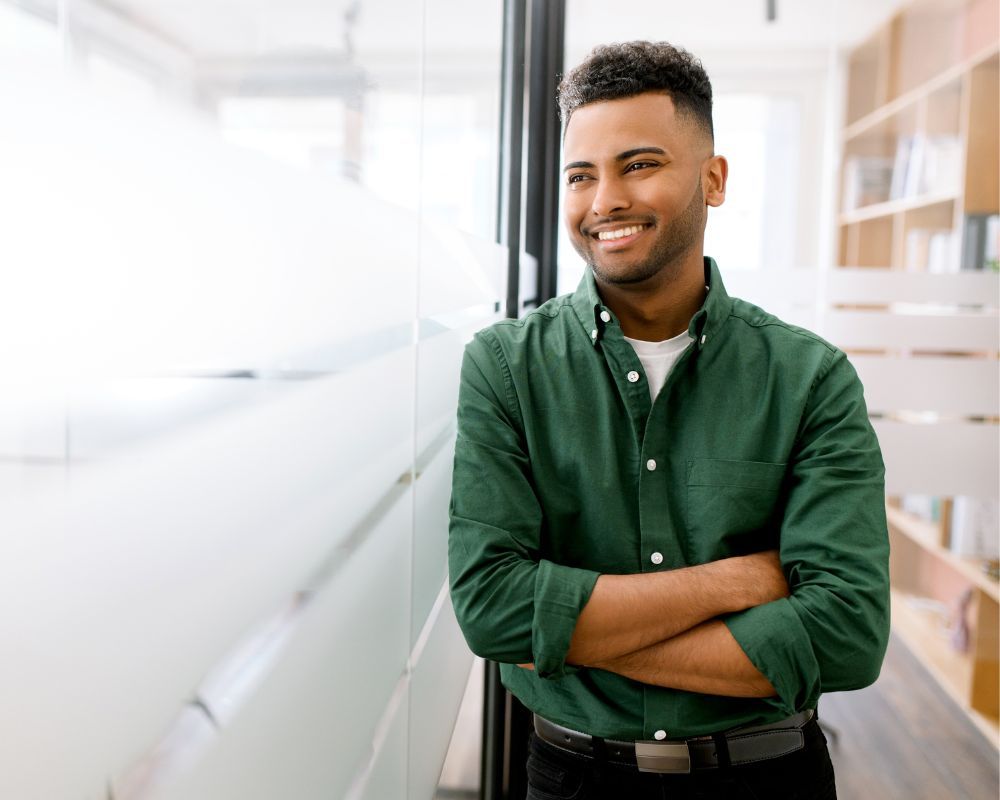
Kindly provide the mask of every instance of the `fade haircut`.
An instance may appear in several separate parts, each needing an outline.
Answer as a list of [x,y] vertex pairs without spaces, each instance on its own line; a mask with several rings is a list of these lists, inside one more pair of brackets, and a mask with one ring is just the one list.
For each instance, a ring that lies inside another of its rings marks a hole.
[[670,96],[678,113],[689,116],[714,142],[714,131],[712,119],[712,90],[710,81],[700,61],[688,51],[665,42],[634,41],[596,47],[584,61],[564,75],[558,87],[560,114],[564,129],[576,108],[592,103],[632,97],[647,92],[660,92]]

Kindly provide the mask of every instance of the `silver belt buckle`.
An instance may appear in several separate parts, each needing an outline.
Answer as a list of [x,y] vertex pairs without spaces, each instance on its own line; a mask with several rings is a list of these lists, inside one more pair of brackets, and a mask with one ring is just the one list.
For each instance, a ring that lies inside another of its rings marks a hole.
[[691,772],[691,760],[688,742],[636,741],[635,746],[636,759],[639,771],[666,774],[685,774]]

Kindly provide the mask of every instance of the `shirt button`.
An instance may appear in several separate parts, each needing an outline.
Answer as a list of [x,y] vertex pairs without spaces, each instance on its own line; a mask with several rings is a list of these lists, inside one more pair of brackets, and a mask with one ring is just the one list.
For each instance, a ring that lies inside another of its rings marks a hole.
[[654,736],[655,740],[664,740],[666,737],[666,733],[663,729],[655,731]]
[[660,565],[664,559],[663,555],[659,552],[653,552],[650,557],[651,562],[655,565]]
[[653,459],[649,459],[646,463],[647,470],[652,471],[656,470],[657,462]]
[[598,333],[597,329],[593,329],[591,332],[591,338],[595,340],[597,339]]
[[611,321],[611,314],[605,310],[600,313],[600,319],[606,323]]
[[636,383],[640,377],[638,372],[633,370],[627,373],[627,380],[631,383]]

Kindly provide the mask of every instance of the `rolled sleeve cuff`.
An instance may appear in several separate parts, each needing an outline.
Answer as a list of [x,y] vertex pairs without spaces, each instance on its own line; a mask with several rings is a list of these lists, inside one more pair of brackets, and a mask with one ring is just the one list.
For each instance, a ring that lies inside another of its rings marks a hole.
[[535,669],[539,677],[546,679],[555,679],[574,672],[577,668],[566,665],[565,660],[580,612],[588,601],[599,573],[589,570],[564,566],[542,559],[538,564],[535,586],[532,637],[532,649]]
[[732,635],[756,668],[773,686],[785,711],[790,714],[808,708],[814,708],[820,694],[819,665],[815,657],[810,639],[800,619],[787,598],[748,609],[728,617],[725,622]]

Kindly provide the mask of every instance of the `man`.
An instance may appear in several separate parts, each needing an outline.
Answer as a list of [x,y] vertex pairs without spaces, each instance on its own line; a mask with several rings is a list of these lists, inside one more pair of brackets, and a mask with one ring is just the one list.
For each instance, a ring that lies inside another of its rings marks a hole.
[[727,161],[713,151],[710,83],[698,60],[669,44],[634,43],[598,48],[561,82],[560,103],[564,126],[565,223],[588,268],[577,293],[550,301],[521,320],[505,320],[479,333],[466,349],[462,372],[449,551],[451,589],[456,614],[473,651],[500,663],[504,684],[535,714],[528,766],[529,798],[835,798],[832,766],[814,713],[820,692],[863,688],[878,676],[888,636],[887,538],[882,460],[856,374],[841,350],[726,293],[716,264],[702,255],[707,210],[724,202]]

